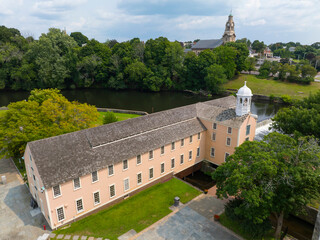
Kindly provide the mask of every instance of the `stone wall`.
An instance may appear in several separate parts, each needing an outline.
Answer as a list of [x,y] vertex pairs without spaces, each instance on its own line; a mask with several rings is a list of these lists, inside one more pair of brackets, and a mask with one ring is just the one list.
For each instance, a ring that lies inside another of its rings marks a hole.
[[318,211],[318,213],[315,225],[313,234],[312,239],[313,240],[320,240],[320,211]]

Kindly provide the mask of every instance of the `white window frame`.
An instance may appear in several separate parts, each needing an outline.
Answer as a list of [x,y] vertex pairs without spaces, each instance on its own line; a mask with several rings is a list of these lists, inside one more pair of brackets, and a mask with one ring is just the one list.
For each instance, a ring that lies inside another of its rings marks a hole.
[[215,121],[212,126],[212,127],[215,131],[217,128],[217,123]]
[[[190,150],[189,153],[189,161],[193,160],[192,159],[192,153],[193,155],[192,150]],[[191,159],[190,157],[191,155]]]
[[186,139],[181,139],[180,144],[181,147],[184,147],[184,140]]
[[[171,168],[172,169],[176,168],[175,167],[175,158],[171,158],[171,164],[170,162]],[[172,165],[173,162],[173,167]]]
[[[93,192],[93,198],[94,206],[99,205],[101,202],[100,194],[100,190]],[[96,203],[95,200],[95,194],[98,193],[99,193],[99,203]]]
[[[126,159],[122,161],[123,165],[123,171],[124,171],[128,170],[129,166],[129,162],[128,159]],[[125,160],[127,163],[127,168],[124,168],[125,164],[124,165]]]
[[[81,189],[81,181],[80,177],[73,179],[73,183],[74,191],[77,190]],[[75,179],[79,179],[79,185],[80,185],[77,189],[75,186]]]
[[[160,150],[160,154],[161,156],[165,154],[165,146],[161,146]],[[163,151],[163,152],[162,153],[162,151]]]
[[[142,172],[138,172],[140,173],[137,173],[137,185],[141,185],[142,183]],[[138,178],[139,174],[141,176],[141,180],[140,184],[138,180],[140,179]]]
[[[184,154],[181,154],[180,157],[180,165],[184,164]],[[182,161],[181,162],[181,160],[182,160]]]
[[[98,171],[95,171],[91,173],[92,183],[95,183],[99,181]],[[93,173],[96,172],[97,174],[97,180],[95,181],[93,181]]]
[[[165,172],[165,164],[163,161],[160,165],[160,174],[164,174]],[[162,165],[163,167],[163,172],[162,169]]]
[[[228,134],[232,134],[232,127],[228,127],[227,130],[227,132]],[[230,128],[230,133],[229,131]]]
[[[210,155],[211,157],[215,157],[215,149],[216,148],[212,147],[210,149]],[[212,156],[212,150],[213,148],[213,152],[214,154]]]
[[[53,194],[53,198],[57,198],[63,195],[62,194],[60,183],[59,185],[53,186],[52,189]],[[59,195],[55,195],[54,188],[54,187],[58,186],[59,188],[60,195],[59,193]]]
[[193,141],[193,136],[192,134],[189,138],[189,143],[191,144]]
[[201,133],[199,131],[198,136],[198,140],[202,139],[201,138]]
[[[116,189],[115,184],[111,184],[110,186],[109,184],[109,196],[110,198],[114,198],[116,195]],[[111,187],[114,186],[114,194],[115,195],[111,196]]]
[[[149,176],[149,180],[153,179],[154,177],[154,167],[150,167],[149,170],[148,174]],[[150,171],[152,168],[152,176],[150,179]]]
[[225,162],[227,158],[227,154],[229,158],[230,154],[227,152],[225,152],[224,162]]
[[[139,155],[137,155],[136,160],[136,165],[140,165],[142,162],[142,157],[140,153]],[[138,157],[140,158],[140,162],[138,164]]]
[[212,141],[216,141],[216,134],[217,133],[213,132],[211,138]]
[[153,160],[154,158],[154,154],[153,150],[150,150],[149,153],[149,160]]
[[[229,137],[227,137],[226,142],[226,146],[231,146],[231,138]],[[228,138],[229,140],[229,145],[228,142]]]
[[[64,210],[64,206],[60,206],[56,208],[56,209],[57,218],[58,222],[61,222],[65,220],[66,218],[65,211]],[[59,209],[62,208],[63,216],[64,218],[60,220],[59,219],[58,209]]]
[[[250,124],[246,126],[246,136],[250,135],[251,129],[251,125]],[[248,126],[249,128],[249,133],[248,130]]]
[[[130,189],[130,182],[129,178],[130,177],[126,178],[123,180],[124,192],[131,190]],[[126,180],[128,184],[128,188],[126,190]]]
[[[109,164],[107,168],[108,172],[108,177],[110,177],[114,175],[114,164],[110,164],[110,166]],[[109,169],[112,165],[112,173],[110,176],[110,172]]]
[[196,157],[200,157],[200,147],[197,148],[197,153]]
[[171,145],[171,151],[174,151],[175,149],[175,142],[172,142]]
[[[83,197],[82,199],[82,197],[75,200],[76,209],[77,213],[80,213],[84,211]],[[82,210],[79,211],[78,208],[77,201],[78,201],[81,200],[82,204]]]

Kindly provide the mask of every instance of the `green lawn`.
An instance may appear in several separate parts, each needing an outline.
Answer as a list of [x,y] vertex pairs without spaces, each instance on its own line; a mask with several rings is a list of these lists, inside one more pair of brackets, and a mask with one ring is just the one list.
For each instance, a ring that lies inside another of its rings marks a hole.
[[288,95],[295,99],[301,99],[305,97],[309,96],[309,94],[320,90],[320,82],[313,82],[309,85],[299,85],[301,84],[283,82],[278,80],[266,79],[260,79],[253,75],[240,75],[233,80],[231,80],[223,86],[227,89],[238,89],[244,85],[244,81],[247,81],[247,86],[252,89],[253,94],[259,94],[269,96],[272,94],[277,97],[281,97],[283,95]]
[[[118,113],[114,113],[118,119],[118,121],[121,121],[141,116],[141,115],[134,114]],[[106,112],[99,112],[100,116],[99,115],[99,119],[97,123],[98,125],[102,125],[103,123],[103,117],[105,116]]]
[[173,203],[174,196],[179,196],[183,204],[189,201],[200,194],[200,192],[187,184],[174,178],[167,182],[161,184],[157,184],[125,200],[120,203],[110,207],[76,222],[71,224],[69,228],[57,230],[53,232],[57,234],[84,235],[114,239],[132,229],[139,232],[165,216],[172,212],[169,208]]
[[[220,215],[220,223],[227,228],[231,230],[237,234],[245,239],[246,239],[250,240],[254,238],[248,234],[243,232],[238,223],[234,221],[233,221],[226,216],[224,212],[223,214]],[[274,240],[273,234],[273,230],[271,230],[269,234],[262,239],[266,240]]]

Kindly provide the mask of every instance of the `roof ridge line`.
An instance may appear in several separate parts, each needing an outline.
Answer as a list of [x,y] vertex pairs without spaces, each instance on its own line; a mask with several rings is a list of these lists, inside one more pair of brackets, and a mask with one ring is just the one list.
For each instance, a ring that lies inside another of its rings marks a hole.
[[104,146],[118,142],[132,138],[138,136],[152,132],[168,127],[172,126],[185,122],[195,119],[197,119],[197,117],[194,117],[181,121],[171,124],[167,125],[157,128],[151,129],[151,130],[140,133],[123,138],[113,141],[99,145],[95,146],[92,146],[92,150],[93,149]]

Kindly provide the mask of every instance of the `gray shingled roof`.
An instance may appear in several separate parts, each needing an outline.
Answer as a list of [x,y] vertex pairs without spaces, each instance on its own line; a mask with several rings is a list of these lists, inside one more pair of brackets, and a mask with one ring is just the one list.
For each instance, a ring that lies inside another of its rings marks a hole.
[[240,117],[236,117],[234,108],[236,100],[234,96],[227,97],[177,108],[123,121],[92,128],[32,142],[28,143],[32,155],[45,188],[51,187],[91,173],[91,172],[105,168],[110,164],[114,164],[168,144],[198,133],[206,129],[200,119],[214,120],[222,124],[234,127],[239,127],[246,116]]
[[213,49],[223,44],[223,39],[212,39],[208,40],[199,40],[195,45],[190,48],[193,50],[194,50],[201,49],[199,50],[206,49]]

